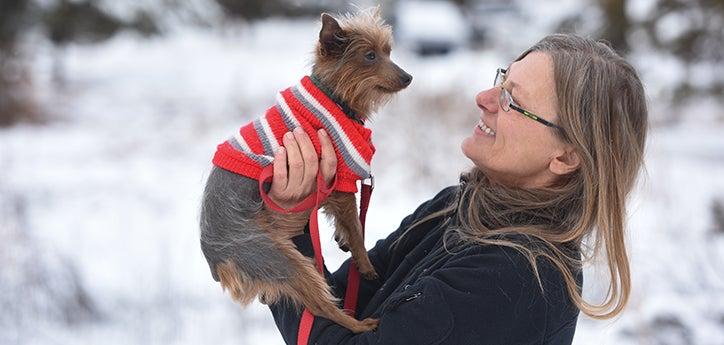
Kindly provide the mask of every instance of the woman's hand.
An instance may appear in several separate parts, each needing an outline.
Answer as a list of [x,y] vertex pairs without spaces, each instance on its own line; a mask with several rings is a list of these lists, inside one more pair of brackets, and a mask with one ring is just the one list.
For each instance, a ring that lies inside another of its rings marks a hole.
[[337,166],[337,158],[331,140],[325,131],[321,129],[317,132],[321,146],[321,161],[317,155],[310,138],[301,128],[297,128],[292,132],[287,132],[283,138],[283,146],[276,152],[273,163],[273,178],[269,197],[280,207],[287,209],[296,205],[317,189],[317,173],[321,167],[322,175],[328,187],[333,181]]

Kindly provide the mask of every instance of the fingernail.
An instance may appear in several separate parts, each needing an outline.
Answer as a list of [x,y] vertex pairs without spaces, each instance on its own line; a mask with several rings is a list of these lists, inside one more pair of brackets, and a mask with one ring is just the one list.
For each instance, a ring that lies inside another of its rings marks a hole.
[[295,133],[297,134],[301,134],[303,133],[303,129],[302,131],[301,127],[296,127],[294,130]]
[[286,133],[285,134],[285,138],[288,139],[293,139],[293,135],[292,132],[288,132]]
[[326,138],[327,134],[326,131],[324,129],[320,129],[318,132],[321,136],[325,136]]

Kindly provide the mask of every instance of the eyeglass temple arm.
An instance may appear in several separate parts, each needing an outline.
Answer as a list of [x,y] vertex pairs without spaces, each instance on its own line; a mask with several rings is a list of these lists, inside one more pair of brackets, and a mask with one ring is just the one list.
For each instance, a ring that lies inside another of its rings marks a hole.
[[561,127],[546,120],[517,106],[511,102],[510,105],[511,108],[536,121],[544,125],[562,130],[562,127]]

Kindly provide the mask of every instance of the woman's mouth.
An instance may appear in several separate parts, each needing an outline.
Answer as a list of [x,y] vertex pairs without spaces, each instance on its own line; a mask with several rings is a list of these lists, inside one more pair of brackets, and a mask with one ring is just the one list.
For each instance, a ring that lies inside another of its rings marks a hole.
[[488,127],[481,119],[476,126],[477,130],[478,129],[483,133],[489,136],[494,137],[495,137],[495,131]]

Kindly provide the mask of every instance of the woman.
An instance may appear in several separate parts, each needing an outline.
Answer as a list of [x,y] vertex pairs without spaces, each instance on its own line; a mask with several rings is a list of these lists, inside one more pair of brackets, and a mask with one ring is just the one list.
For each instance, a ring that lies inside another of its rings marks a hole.
[[[472,170],[462,174],[460,185],[446,188],[403,220],[398,230],[369,250],[370,259],[380,276],[379,280],[361,282],[356,318],[379,318],[378,330],[357,335],[331,322],[316,318],[309,343],[332,344],[571,344],[579,311],[593,318],[605,319],[619,315],[626,305],[630,290],[629,264],[624,243],[625,202],[642,164],[648,114],[642,85],[634,69],[606,45],[572,35],[550,35],[523,53],[508,68],[498,69],[494,86],[475,96],[482,115],[471,136],[462,141],[462,152],[475,164]],[[327,137],[320,135],[323,146],[320,164],[308,137],[300,136],[275,158],[275,178],[269,195],[281,205],[292,205],[315,189],[314,178],[319,168],[327,181],[331,181],[336,164]],[[605,254],[611,281],[607,298],[601,305],[587,303],[581,296],[581,262]],[[287,343],[295,344],[301,311],[282,303],[270,306],[279,329]],[[336,296],[344,296],[349,261],[327,278]],[[300,250],[311,257],[311,245],[307,234],[294,238]],[[582,239],[589,238],[593,251],[582,252]]]

